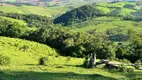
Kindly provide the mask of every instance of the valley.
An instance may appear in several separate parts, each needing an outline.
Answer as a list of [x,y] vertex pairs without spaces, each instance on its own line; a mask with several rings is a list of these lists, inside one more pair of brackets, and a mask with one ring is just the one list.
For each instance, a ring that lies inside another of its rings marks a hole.
[[[135,1],[131,0],[127,1],[105,0],[101,1],[93,0],[80,0],[76,1],[72,0],[41,0],[46,4],[30,4],[33,2],[37,3],[40,0],[33,0],[26,2],[19,0],[16,4],[14,0],[3,0],[0,7],[0,80],[141,80],[142,78],[142,28],[142,8],[141,1]],[[6,3],[5,1],[10,1]]]

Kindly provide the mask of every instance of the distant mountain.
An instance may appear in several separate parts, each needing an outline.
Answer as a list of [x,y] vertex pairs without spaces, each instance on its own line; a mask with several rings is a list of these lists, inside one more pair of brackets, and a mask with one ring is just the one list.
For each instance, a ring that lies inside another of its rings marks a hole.
[[0,0],[0,2],[15,2],[17,0]]
[[[26,3],[33,2],[56,2],[69,1],[70,2],[75,0],[0,0],[0,2],[22,2]],[[98,2],[102,1],[105,2],[103,1],[107,2],[111,2],[124,1],[141,1],[139,0],[79,0],[80,2],[84,1],[88,2],[89,1],[97,1]]]

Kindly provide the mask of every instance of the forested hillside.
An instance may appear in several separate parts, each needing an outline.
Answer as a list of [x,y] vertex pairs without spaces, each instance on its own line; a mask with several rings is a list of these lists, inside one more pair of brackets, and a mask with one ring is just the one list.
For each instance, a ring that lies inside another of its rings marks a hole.
[[72,10],[66,13],[55,19],[54,23],[60,23],[64,25],[70,25],[75,24],[81,22],[87,21],[88,20],[92,20],[93,18],[105,16],[109,17],[110,16],[116,17],[120,17],[124,19],[128,19],[133,20],[133,19],[137,20],[141,19],[141,6],[139,4],[135,3],[121,2],[116,3],[109,4],[103,3],[99,3],[95,4],[95,3],[92,5],[86,5]]

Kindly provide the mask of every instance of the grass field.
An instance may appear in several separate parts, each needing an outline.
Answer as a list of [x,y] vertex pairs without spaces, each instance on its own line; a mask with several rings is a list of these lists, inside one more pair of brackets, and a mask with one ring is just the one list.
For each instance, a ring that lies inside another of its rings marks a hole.
[[[137,12],[135,11],[141,9],[141,7],[135,4],[137,3],[133,2],[118,2],[116,3],[109,4],[105,3],[99,3],[97,4],[97,8],[105,13],[108,13],[114,10],[120,10],[118,13],[121,15],[127,15],[133,12]],[[131,5],[135,6],[131,8],[127,7],[124,7],[127,5],[130,5],[133,6]]]
[[[56,17],[70,10],[71,9],[78,7],[84,4],[94,3],[93,2],[93,0],[89,2],[86,3],[85,1],[81,0],[81,2],[79,1],[72,1],[74,0],[67,2],[61,2],[62,5],[61,5],[51,7],[35,6],[28,6],[22,5],[22,6],[6,5],[0,6],[0,11],[2,11],[7,13],[14,12],[12,13],[28,14],[35,14],[51,17]],[[97,9],[98,9],[104,12],[104,13],[108,13],[116,9],[116,8],[120,8],[121,9],[119,13],[121,15],[126,15],[132,12],[136,12],[135,11],[140,9],[141,7],[136,5],[134,2],[121,2],[110,4],[104,3],[100,2],[102,3],[97,3]],[[127,4],[135,5],[134,9],[125,8],[123,7]],[[62,4],[67,4],[65,5]],[[58,4],[60,4],[59,2]]]
[[131,29],[139,33],[141,33],[142,27],[142,21],[130,21],[124,20],[126,21],[122,20],[120,19],[122,18],[116,17],[100,17],[98,18],[97,18],[91,21],[89,21],[75,25],[75,27],[79,27],[81,28],[76,28],[76,31],[85,31],[96,30],[98,32],[104,32],[108,29],[112,28],[116,28],[119,27],[117,28],[127,29],[125,30]]
[[[121,16],[133,15],[131,13],[137,12],[137,11],[142,8],[140,6],[135,3],[137,2],[122,2],[112,3],[98,2],[100,3],[96,3],[94,7],[95,7],[101,11],[102,11],[102,13],[106,14],[106,15],[108,16],[99,17],[86,21],[79,23],[79,22],[75,24],[71,25],[73,31],[80,31],[84,32],[85,31],[89,31],[96,30],[98,32],[104,32],[109,29],[112,28],[118,28],[126,30],[131,29],[139,33],[142,33],[141,31],[142,29],[142,21],[135,21],[127,20],[123,20],[123,17],[118,17],[118,15]],[[115,15],[113,16],[109,16],[112,15]],[[107,14],[111,14],[109,15],[107,15]]]
[[2,0],[0,1],[7,2],[15,2],[17,0]]
[[[37,42],[31,42],[23,40],[16,39],[12,39],[4,37],[0,37],[0,50],[1,50],[0,54],[3,54],[10,57],[12,60],[12,64],[16,64],[19,63],[19,65],[22,64],[29,64],[25,62],[30,61],[34,63],[37,61],[34,59],[37,59],[42,56],[50,55],[51,54],[55,55],[56,54],[55,50],[45,45],[36,43]],[[26,50],[25,48],[26,46]],[[26,59],[23,59],[24,58]]]
[[35,6],[23,6],[25,5],[21,6],[14,6],[10,5],[12,6],[0,6],[0,11],[2,11],[7,13],[14,12],[12,13],[26,14],[36,14],[45,16],[52,17],[63,14],[64,13],[68,10],[68,8],[59,6],[55,7],[49,7]]
[[[127,73],[119,72],[111,70],[108,70],[101,67],[99,67],[92,69],[86,69],[82,67],[81,66],[84,60],[81,58],[74,58],[68,57],[56,56],[57,54],[55,50],[45,45],[34,42],[18,39],[2,37],[0,37],[0,54],[11,58],[11,63],[8,65],[1,65],[0,68],[0,79],[5,80],[130,80],[128,79],[134,80],[138,80],[142,79],[141,74],[142,76],[142,72],[138,71],[136,71],[133,73]],[[48,57],[49,60],[48,61],[46,66],[42,66],[38,65],[38,59],[41,57]],[[27,46],[29,47],[25,50],[22,49],[23,46]],[[131,76],[132,78],[129,77]]]

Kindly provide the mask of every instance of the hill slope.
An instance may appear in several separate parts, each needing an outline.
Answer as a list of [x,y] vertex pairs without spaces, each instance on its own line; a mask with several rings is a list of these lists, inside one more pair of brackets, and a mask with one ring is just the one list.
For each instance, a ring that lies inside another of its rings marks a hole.
[[[142,79],[141,76],[142,73],[137,71],[134,73],[124,73],[120,72],[114,73],[107,71],[100,67],[92,69],[86,69],[81,67],[82,62],[83,64],[83,59],[79,58],[63,57],[60,56],[56,57],[55,57],[57,53],[56,54],[55,50],[45,45],[34,42],[18,39],[4,37],[0,37],[0,55],[2,55],[7,56],[11,58],[11,64],[9,65],[0,66],[0,73],[1,79],[8,80],[41,80],[39,79],[45,80],[49,80],[47,79],[54,80],[95,80],[116,80],[125,79],[129,80],[131,75],[132,78],[133,76],[132,80],[135,79]],[[45,56],[49,58],[47,66],[43,66],[37,65],[38,63],[38,59],[41,57],[45,57]]]
[[55,56],[57,55],[56,51],[48,46],[34,42],[24,40],[11,38],[4,37],[0,37],[0,54],[6,56],[7,56],[11,58],[11,64],[13,65],[18,63],[18,65],[29,64],[37,63],[37,62],[40,57],[52,55]]
[[2,11],[7,13],[11,13],[11,12],[15,13],[26,14],[36,14],[50,17],[54,17],[60,15],[64,13],[68,10],[68,8],[57,6],[59,7],[48,7],[34,6],[17,6],[9,5],[11,6],[3,5],[5,6],[0,6],[0,11]]

